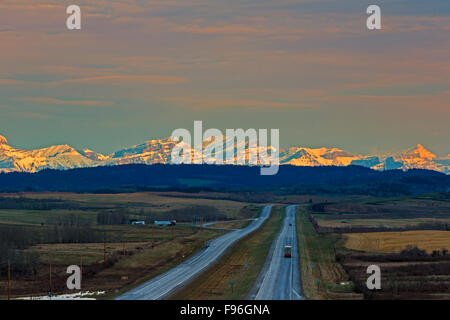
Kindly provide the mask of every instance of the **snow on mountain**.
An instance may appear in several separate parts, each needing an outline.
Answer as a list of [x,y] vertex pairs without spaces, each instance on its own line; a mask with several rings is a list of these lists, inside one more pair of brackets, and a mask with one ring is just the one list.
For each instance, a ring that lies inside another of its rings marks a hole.
[[170,163],[172,149],[178,142],[173,141],[170,137],[168,138],[151,140],[139,145],[132,146],[132,147],[115,152],[107,157],[106,163],[110,165],[134,164],[138,163],[145,164]]
[[[169,138],[150,140],[144,143],[120,150],[108,155],[103,155],[88,149],[77,150],[67,145],[59,145],[33,150],[21,150],[10,146],[6,138],[0,135],[0,172],[35,172],[45,169],[67,169],[107,165],[172,163],[171,158],[172,149],[179,143]],[[279,163],[300,166],[338,166],[359,165],[378,170],[387,170],[398,169],[405,170],[415,168],[434,170],[450,174],[450,155],[440,158],[419,144],[414,147],[398,153],[389,155],[362,155],[347,152],[338,148],[309,148],[297,146],[279,150]],[[204,163],[211,163],[217,152],[223,152],[224,158],[227,153],[231,154],[235,162],[237,158],[237,149],[226,137],[221,136],[222,141],[215,141],[214,137],[203,141],[202,146],[208,155],[203,158]],[[263,148],[249,141],[242,141],[239,146],[243,147],[245,151],[239,156],[244,158],[247,164],[252,153],[261,155],[257,160],[257,165],[266,165],[271,163],[271,152],[276,150],[271,146]],[[196,154],[192,149],[191,156],[192,163],[196,163],[202,155]]]
[[77,150],[78,153],[83,156],[95,161],[103,161],[109,158],[99,153],[97,153],[89,149],[83,149],[81,150]]
[[7,141],[6,137],[0,135],[0,145],[8,145],[8,141]]
[[73,148],[67,145],[58,145],[40,149],[32,150],[23,150],[14,148],[8,145],[6,138],[0,135],[0,172],[34,172],[49,168],[50,169],[67,169],[96,166],[101,164],[101,162],[90,159]]
[[359,160],[363,157],[356,154],[352,154],[337,148],[328,149],[323,147],[316,149],[300,147],[291,147],[280,155],[280,164],[287,164],[299,166],[328,166],[332,165],[337,166],[345,166],[350,165],[354,160]]

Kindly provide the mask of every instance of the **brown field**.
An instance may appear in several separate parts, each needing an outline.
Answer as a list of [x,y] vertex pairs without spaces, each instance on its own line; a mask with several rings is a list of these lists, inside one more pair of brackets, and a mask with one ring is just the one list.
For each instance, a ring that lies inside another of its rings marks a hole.
[[[190,223],[178,223],[176,227],[154,227],[150,225],[97,225],[97,214],[110,208],[135,213],[145,212],[160,213],[163,218],[165,213],[172,210],[194,206],[210,206],[216,208],[229,219],[242,219],[254,217],[262,206],[240,201],[234,201],[220,198],[221,194],[205,195],[211,198],[194,198],[191,194],[171,193],[160,194],[149,192],[114,194],[97,194],[51,193],[36,193],[0,194],[0,197],[18,197],[40,199],[53,199],[65,201],[69,208],[73,203],[75,210],[57,209],[0,209],[0,220],[3,224],[14,225],[41,232],[52,232],[53,225],[47,225],[47,221],[70,214],[80,217],[89,222],[87,228],[104,231],[110,240],[106,244],[106,266],[104,262],[104,243],[58,243],[34,244],[21,251],[26,252],[33,252],[39,255],[37,271],[26,275],[12,274],[11,292],[13,297],[43,295],[49,291],[49,273],[51,264],[53,293],[57,294],[66,293],[67,265],[82,265],[83,274],[82,291],[106,291],[106,295],[98,298],[109,298],[135,286],[177,265],[202,248],[206,241],[227,231],[205,229],[201,231]],[[0,277],[0,299],[7,296],[6,276]]]
[[408,246],[416,246],[420,249],[425,250],[430,253],[434,250],[439,250],[443,248],[450,249],[450,231],[426,230],[421,230],[417,231],[391,232],[356,233],[345,234],[346,239],[345,243],[345,247],[349,249],[354,250],[373,252],[400,252]]
[[[241,209],[249,203],[229,200],[225,200],[212,198],[204,198],[188,197],[184,194],[175,192],[171,193],[142,192],[114,194],[84,194],[56,192],[25,192],[23,193],[11,193],[13,194],[4,193],[0,194],[3,197],[20,197],[36,199],[53,199],[77,202],[94,207],[111,208],[117,207],[136,208],[148,208],[156,212],[165,212],[174,209],[197,205],[213,206],[225,214],[229,218],[237,218]],[[210,197],[217,197],[217,193]]]
[[[12,297],[16,298],[21,296],[40,295],[46,295],[49,288],[49,277],[50,263],[52,267],[52,285],[54,294],[70,293],[64,285],[67,278],[66,270],[67,266],[72,264],[81,265],[83,276],[82,291],[106,291],[106,295],[97,298],[109,298],[133,287],[171,268],[185,260],[204,246],[206,241],[223,233],[215,230],[204,230],[190,235],[179,234],[174,240],[167,239],[156,242],[153,247],[151,241],[125,243],[125,253],[123,243],[106,243],[106,249],[107,267],[104,266],[104,245],[100,243],[76,244],[53,244],[37,245],[29,249],[41,252],[41,267],[36,275],[21,277],[12,276],[11,289]],[[6,279],[0,279],[0,297],[6,297]]]
[[356,218],[423,218],[427,217],[430,218],[437,217],[450,218],[450,201],[430,199],[426,198],[413,198],[405,198],[395,199],[358,202],[345,202],[324,204],[324,206],[320,212],[339,214],[347,216],[352,215]]
[[428,218],[406,219],[334,219],[321,219],[326,215],[313,215],[317,222],[320,227],[343,228],[348,228],[349,226],[357,228],[360,227],[371,227],[375,228],[380,227],[386,227],[399,228],[412,227],[417,226],[424,223],[446,223],[450,224],[450,219]]

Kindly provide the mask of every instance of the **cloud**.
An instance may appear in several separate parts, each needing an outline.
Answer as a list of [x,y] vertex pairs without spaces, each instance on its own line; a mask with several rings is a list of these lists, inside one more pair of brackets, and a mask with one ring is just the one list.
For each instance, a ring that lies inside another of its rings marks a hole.
[[25,81],[12,79],[8,79],[2,78],[4,79],[0,79],[0,85],[22,85],[26,83]]
[[22,118],[41,119],[51,119],[54,117],[52,116],[47,114],[30,112],[10,112],[9,114],[15,117]]
[[207,98],[207,97],[198,98],[185,96],[183,97],[176,97],[162,98],[163,101],[172,102],[185,107],[189,107],[195,110],[200,110],[204,109],[206,110],[214,108],[240,107],[247,108],[255,108],[259,109],[264,108],[310,108],[316,106],[315,104],[311,103],[289,100],[265,99],[237,98],[211,97]]
[[130,82],[146,83],[167,85],[184,83],[188,81],[181,77],[174,76],[152,75],[131,75],[114,74],[110,75],[106,75],[90,77],[69,79],[62,80],[58,82],[65,83],[101,83],[108,84]]
[[64,100],[55,98],[45,97],[22,97],[15,100],[26,102],[46,104],[57,105],[70,105],[74,106],[93,107],[100,107],[111,106],[115,104],[110,101],[87,100]]

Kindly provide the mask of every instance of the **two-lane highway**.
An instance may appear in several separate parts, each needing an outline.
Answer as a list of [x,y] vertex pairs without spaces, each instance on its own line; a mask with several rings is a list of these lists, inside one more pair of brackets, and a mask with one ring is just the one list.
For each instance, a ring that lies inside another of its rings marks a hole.
[[203,249],[198,253],[186,261],[175,267],[165,273],[158,276],[131,290],[116,298],[118,300],[154,300],[163,299],[171,294],[181,287],[185,285],[215,262],[237,241],[260,227],[270,214],[272,206],[265,206],[259,218],[254,221],[244,229],[235,230],[224,235],[216,238],[210,241],[209,246]]
[[[263,268],[263,276],[259,278],[258,288],[253,298],[257,300],[293,300],[304,299],[301,295],[301,291],[298,247],[297,243],[296,222],[295,216],[296,206],[293,205],[286,208],[286,216],[281,230],[273,244],[273,249],[269,255]],[[284,257],[284,246],[292,246],[292,254],[291,258]]]

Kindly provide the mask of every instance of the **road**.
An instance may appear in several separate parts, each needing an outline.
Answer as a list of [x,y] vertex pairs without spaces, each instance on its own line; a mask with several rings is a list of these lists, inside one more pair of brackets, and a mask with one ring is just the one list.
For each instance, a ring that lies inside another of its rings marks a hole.
[[[251,298],[258,300],[300,300],[304,299],[301,295],[301,288],[299,262],[299,255],[298,251],[295,212],[297,207],[293,205],[286,208],[286,214],[281,230],[273,243],[261,275],[257,280],[257,287],[254,294]],[[292,246],[292,258],[284,258],[284,245]]]
[[272,206],[265,206],[259,218],[254,221],[245,228],[233,231],[209,241],[209,246],[206,247],[192,257],[179,265],[131,290],[116,298],[116,300],[153,300],[164,299],[189,282],[205,270],[215,262],[237,241],[252,232],[258,229],[270,215]]

